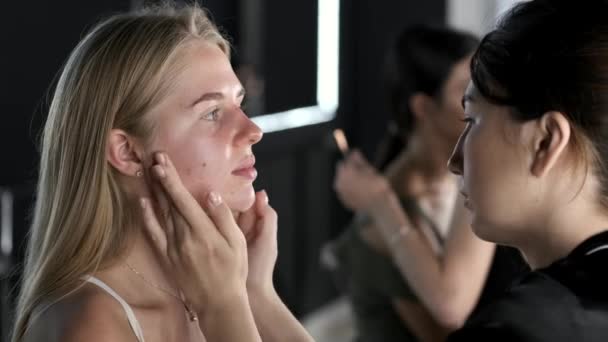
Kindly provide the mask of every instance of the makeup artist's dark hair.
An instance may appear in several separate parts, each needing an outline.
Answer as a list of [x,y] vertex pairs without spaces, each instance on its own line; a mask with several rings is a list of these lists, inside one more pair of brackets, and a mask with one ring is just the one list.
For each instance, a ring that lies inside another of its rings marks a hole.
[[551,110],[562,112],[569,120],[573,128],[573,145],[586,163],[591,162],[601,183],[602,204],[608,207],[608,9],[608,0],[596,0],[576,1],[570,0],[534,0],[516,5],[502,17],[496,28],[484,37],[472,59],[471,66],[472,81],[480,94],[490,102],[511,107],[512,116],[519,120],[530,120],[542,117],[544,113]]

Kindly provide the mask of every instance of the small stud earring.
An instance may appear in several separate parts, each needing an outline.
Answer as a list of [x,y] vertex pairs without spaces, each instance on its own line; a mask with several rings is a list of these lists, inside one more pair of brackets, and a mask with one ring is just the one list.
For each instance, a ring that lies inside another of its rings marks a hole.
[[136,177],[140,178],[144,175],[143,174],[142,170],[138,170],[136,173]]

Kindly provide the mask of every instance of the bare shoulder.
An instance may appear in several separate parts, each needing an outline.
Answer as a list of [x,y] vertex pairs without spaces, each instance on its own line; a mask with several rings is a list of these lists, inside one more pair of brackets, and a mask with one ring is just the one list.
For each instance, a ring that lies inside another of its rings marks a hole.
[[134,335],[126,317],[124,310],[116,300],[104,291],[91,284],[86,284],[75,292],[54,303],[46,309],[42,308],[35,313],[29,329],[23,341],[27,342],[34,341],[60,341],[64,342],[81,341],[134,341]]

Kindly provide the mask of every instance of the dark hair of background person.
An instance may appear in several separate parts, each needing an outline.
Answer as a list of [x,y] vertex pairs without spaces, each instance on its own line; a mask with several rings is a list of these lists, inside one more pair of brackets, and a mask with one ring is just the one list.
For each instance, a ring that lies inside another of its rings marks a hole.
[[608,0],[590,0],[583,3],[564,0],[538,0],[513,7],[499,22],[495,30],[484,37],[472,59],[471,66],[472,81],[481,96],[492,103],[512,107],[511,113],[514,119],[525,121],[539,118],[548,111],[558,111],[563,113],[573,126],[574,147],[579,151],[578,155],[586,161],[592,160],[601,184],[601,201],[603,206],[608,208],[608,144],[608,91],[608,22],[605,17],[608,12]]
[[443,86],[448,77],[453,66],[459,61],[473,52],[479,42],[477,38],[470,34],[443,27],[419,26],[413,26],[402,31],[388,53],[384,71],[384,80],[389,108],[391,115],[387,135],[380,144],[376,158],[375,165],[382,171],[407,145],[408,138],[415,128],[416,122],[409,106],[410,97],[419,91],[442,101]]

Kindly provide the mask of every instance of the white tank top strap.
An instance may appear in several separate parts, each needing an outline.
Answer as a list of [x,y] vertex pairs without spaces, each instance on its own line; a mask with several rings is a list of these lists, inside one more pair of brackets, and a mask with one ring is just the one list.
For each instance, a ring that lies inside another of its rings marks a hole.
[[124,310],[127,316],[128,321],[136,336],[139,342],[144,342],[143,332],[139,323],[133,311],[123,298],[118,295],[114,290],[98,278],[91,276],[83,277],[83,280],[96,285],[105,291],[120,303]]

